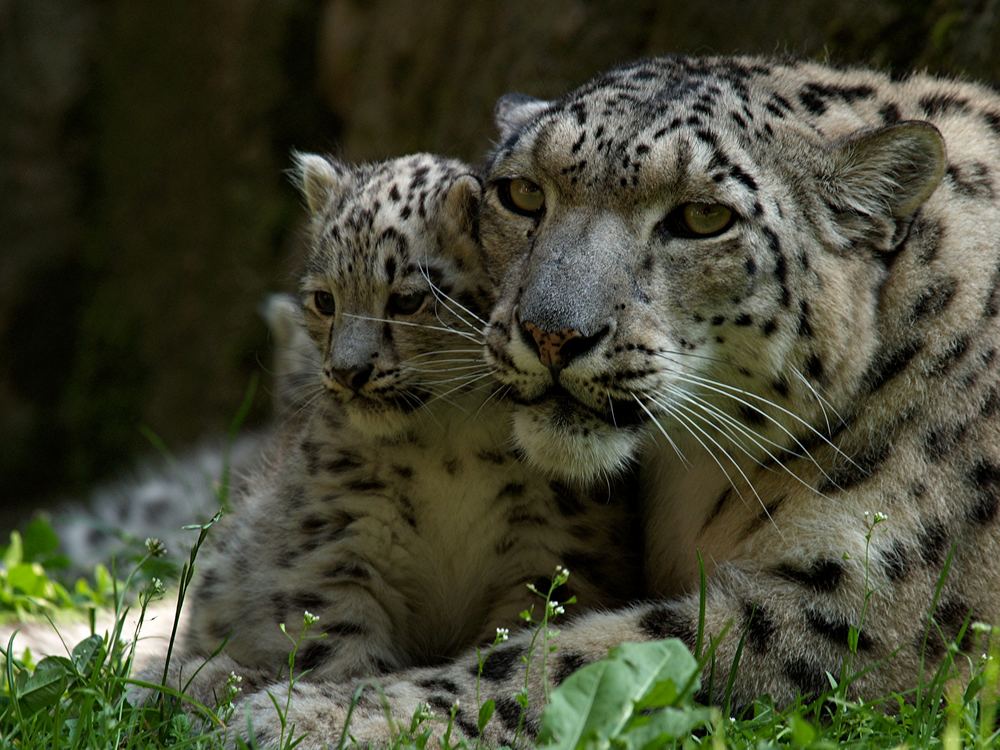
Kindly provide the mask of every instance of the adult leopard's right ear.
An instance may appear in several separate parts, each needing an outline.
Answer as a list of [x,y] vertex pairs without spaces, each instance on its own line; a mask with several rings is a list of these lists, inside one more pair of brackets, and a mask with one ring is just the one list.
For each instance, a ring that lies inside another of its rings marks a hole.
[[340,197],[350,187],[352,179],[350,170],[342,163],[331,157],[310,153],[292,152],[293,167],[291,173],[293,181],[306,200],[310,213],[317,213],[335,199]]
[[511,93],[501,96],[497,101],[494,108],[494,120],[501,136],[501,140],[505,140],[517,132],[526,124],[551,106],[551,102],[531,97],[527,95],[518,93]]

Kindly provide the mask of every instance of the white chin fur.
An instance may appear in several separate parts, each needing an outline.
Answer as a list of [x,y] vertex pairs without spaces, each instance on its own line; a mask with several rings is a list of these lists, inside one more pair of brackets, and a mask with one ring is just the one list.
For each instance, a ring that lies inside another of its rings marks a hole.
[[516,442],[524,452],[529,463],[550,474],[588,484],[601,476],[612,476],[623,470],[630,462],[641,442],[640,434],[631,430],[617,429],[595,420],[589,421],[584,430],[580,427],[561,427],[531,408],[519,408],[514,411],[513,432]]
[[376,411],[366,408],[358,408],[348,405],[345,411],[350,425],[359,431],[372,437],[387,438],[395,437],[409,431],[413,424],[413,417],[393,409]]

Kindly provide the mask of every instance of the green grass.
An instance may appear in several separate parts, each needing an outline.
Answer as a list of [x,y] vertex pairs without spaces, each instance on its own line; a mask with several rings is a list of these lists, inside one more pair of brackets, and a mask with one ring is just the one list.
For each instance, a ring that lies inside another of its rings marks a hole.
[[[699,662],[678,640],[619,646],[603,661],[584,667],[551,693],[537,745],[552,750],[603,748],[646,750],[663,747],[753,748],[924,747],[995,747],[1000,741],[994,727],[1000,675],[1000,650],[988,626],[971,625],[966,642],[976,643],[978,658],[968,657],[953,644],[940,668],[909,694],[892,694],[867,702],[847,699],[850,670],[829,677],[831,690],[819,698],[779,709],[764,698],[732,720],[722,708],[699,706],[693,700],[702,666],[713,658],[714,643],[706,642]],[[219,706],[200,706],[175,690],[160,688],[160,698],[140,708],[129,703],[125,690],[136,683],[132,674],[134,633],[123,632],[124,617],[130,605],[142,610],[162,592],[162,584],[141,572],[161,552],[154,541],[122,582],[107,572],[73,591],[50,575],[40,560],[52,554],[51,543],[24,542],[48,536],[39,527],[12,537],[0,566],[4,595],[0,612],[10,618],[75,613],[85,618],[94,606],[111,604],[117,616],[110,632],[93,633],[77,643],[66,643],[65,654],[35,660],[19,652],[16,635],[0,648],[0,748],[219,748],[239,744],[226,728],[238,692],[235,680]],[[549,591],[539,591],[540,615],[529,609],[522,615],[534,634],[524,670],[544,670],[560,639],[553,623],[563,607],[552,602],[552,592],[568,573],[559,570]],[[395,749],[435,747],[429,739],[434,722],[450,722],[424,709],[399,729]],[[201,526],[190,558],[181,570],[179,611],[199,546],[212,526]],[[295,657],[304,639],[312,638],[307,628],[289,642],[289,672],[296,681]],[[480,727],[494,720],[492,701],[482,701],[478,712]],[[273,696],[275,710],[286,715],[290,692]],[[501,632],[492,646],[480,653],[480,668],[506,636]],[[282,746],[294,748],[298,735],[289,725]],[[446,732],[445,748],[465,747]],[[716,672],[730,678],[731,665],[716,665]],[[349,731],[332,747],[350,746]],[[526,707],[527,693],[512,696]],[[26,564],[32,575],[18,574]]]
[[[677,640],[618,646],[604,660],[580,669],[549,695],[537,744],[547,750],[694,748],[925,748],[1000,747],[995,718],[1000,681],[1000,640],[991,626],[967,622],[956,638],[970,648],[950,644],[942,664],[907,693],[872,696],[867,702],[851,699],[850,684],[859,677],[850,669],[872,592],[866,589],[860,620],[848,633],[848,658],[823,695],[778,708],[765,697],[730,718],[729,695],[739,664],[739,647],[733,665],[715,662],[716,644],[704,629],[705,576],[701,572],[701,618],[693,655]],[[180,568],[162,559],[163,546],[150,539],[133,551],[127,574],[120,580],[115,564],[97,567],[89,578],[67,583],[57,573],[66,566],[55,533],[45,519],[36,519],[0,549],[0,623],[45,619],[57,630],[68,616],[90,621],[90,633],[75,643],[64,643],[64,653],[41,658],[18,647],[17,632],[0,646],[0,748],[40,749],[45,748],[200,748],[246,747],[234,737],[232,723],[240,686],[234,676],[217,706],[204,706],[176,690],[137,680],[133,673],[134,649],[148,604],[164,594],[163,578],[178,589],[175,629],[201,546],[219,516],[190,529],[197,533],[189,557]],[[529,673],[545,670],[560,641],[555,623],[572,601],[556,603],[552,594],[570,573],[559,568],[548,590],[532,589],[539,603],[520,615],[533,635],[522,665],[526,687]],[[399,730],[392,750],[468,747],[452,737],[454,716],[435,716],[423,706]],[[296,657],[302,643],[317,636],[309,632],[316,619],[303,612],[303,629],[289,638],[288,689],[272,696],[273,708],[283,720],[282,749],[291,750],[301,740],[294,727],[285,723],[293,684],[305,676],[296,670]],[[694,700],[705,665],[724,688],[723,706],[700,706]],[[494,720],[495,702],[481,698],[477,680],[477,714],[480,731]],[[151,688],[156,698],[139,707],[129,703],[129,687]],[[110,609],[115,615],[109,631],[96,632],[94,625],[97,608]],[[493,649],[508,638],[500,629],[493,644],[478,652],[480,674]],[[134,632],[125,632],[126,614],[137,607],[141,615]],[[951,564],[948,556],[930,607],[933,611]],[[228,507],[228,481],[218,482],[220,508]],[[332,747],[341,750],[351,745],[349,725]],[[868,542],[885,518],[877,514],[869,521]],[[525,709],[529,700],[526,688],[511,696]],[[929,617],[925,630],[925,643],[936,627]],[[435,727],[442,740],[429,740]]]

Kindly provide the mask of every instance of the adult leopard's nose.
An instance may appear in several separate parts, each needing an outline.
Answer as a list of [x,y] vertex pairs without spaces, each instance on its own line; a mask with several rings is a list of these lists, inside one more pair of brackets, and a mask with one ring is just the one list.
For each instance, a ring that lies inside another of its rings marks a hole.
[[594,334],[589,336],[574,328],[563,328],[556,330],[547,330],[531,321],[518,319],[518,329],[524,342],[536,352],[540,362],[551,371],[556,372],[565,368],[575,359],[594,349],[602,339],[606,337],[610,330],[610,326],[606,325]]

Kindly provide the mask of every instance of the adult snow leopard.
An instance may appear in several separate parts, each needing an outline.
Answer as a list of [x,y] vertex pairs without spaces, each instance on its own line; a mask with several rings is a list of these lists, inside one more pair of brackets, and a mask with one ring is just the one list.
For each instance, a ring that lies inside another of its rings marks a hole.
[[[570,666],[594,659],[618,642],[676,636],[692,644],[698,620],[698,553],[708,573],[704,624],[711,635],[732,624],[715,657],[727,670],[745,640],[731,695],[737,705],[768,693],[780,702],[825,690],[847,661],[851,693],[873,698],[914,686],[968,621],[1000,618],[1000,396],[996,358],[1000,335],[1000,209],[996,196],[1000,153],[1000,97],[985,87],[918,74],[897,80],[876,72],[762,58],[668,58],[639,61],[611,71],[553,102],[507,96],[496,107],[502,139],[489,160],[480,226],[489,269],[500,289],[486,340],[490,358],[519,407],[514,434],[529,460],[557,473],[583,479],[638,455],[644,476],[645,570],[652,602],[582,618],[561,632],[561,658]],[[475,702],[469,655],[444,668],[385,677],[391,708],[403,717],[427,694],[421,683],[451,681],[463,707]],[[314,743],[339,735],[349,689],[302,685],[291,717]],[[519,688],[524,638],[516,638],[484,696],[510,696]],[[354,711],[351,733],[360,740],[386,741],[390,731],[375,700]],[[517,712],[488,726],[488,740],[511,741]],[[260,695],[249,706],[255,720],[270,710]],[[529,726],[536,720],[541,686],[535,684]],[[853,656],[847,647],[852,626],[860,627]]]
[[[225,642],[224,655],[199,674],[191,690],[207,702],[231,669],[244,675],[244,688],[279,678],[290,648],[280,623],[293,635],[301,629],[305,611],[320,618],[315,631],[328,637],[304,643],[295,665],[313,681],[372,674],[414,665],[440,663],[473,645],[493,642],[498,628],[515,629],[536,596],[526,586],[551,577],[558,566],[589,562],[571,584],[583,607],[620,605],[638,593],[638,555],[628,493],[615,482],[584,489],[559,482],[517,460],[510,441],[510,405],[498,397],[482,357],[480,328],[491,301],[476,235],[480,185],[469,166],[442,158],[421,154],[371,165],[349,166],[318,155],[299,155],[297,176],[311,212],[311,249],[301,284],[302,316],[311,340],[302,346],[303,371],[313,376],[309,395],[289,390],[288,399],[301,403],[281,429],[282,449],[213,532],[213,547],[203,561],[186,643],[188,654],[209,655]],[[177,661],[172,679],[182,686],[202,660]],[[630,574],[622,585],[614,577],[624,569]]]

